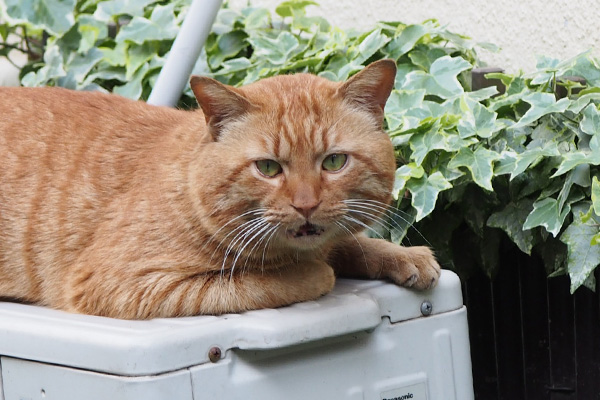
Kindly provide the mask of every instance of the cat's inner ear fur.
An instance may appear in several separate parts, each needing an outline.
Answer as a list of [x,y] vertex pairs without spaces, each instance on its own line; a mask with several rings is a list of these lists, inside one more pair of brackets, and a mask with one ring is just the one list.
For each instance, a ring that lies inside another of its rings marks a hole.
[[394,86],[396,71],[396,65],[393,60],[385,59],[370,64],[343,84],[338,90],[338,94],[344,98],[344,100],[360,108],[372,113],[381,124],[383,122],[384,110],[385,104]]
[[234,88],[221,83],[211,78],[198,76],[191,76],[190,85],[195,96],[203,112],[210,131],[214,139],[217,141],[225,125],[228,123],[238,119],[255,107],[242,95],[234,90]]

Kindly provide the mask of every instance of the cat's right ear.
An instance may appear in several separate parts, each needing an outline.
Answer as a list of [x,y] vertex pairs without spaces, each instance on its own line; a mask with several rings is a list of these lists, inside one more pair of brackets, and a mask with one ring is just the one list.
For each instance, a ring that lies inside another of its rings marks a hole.
[[385,104],[394,86],[396,71],[396,63],[388,58],[373,62],[348,80],[339,88],[338,93],[348,102],[364,110],[368,111],[376,117],[380,124],[383,122]]
[[198,76],[192,76],[190,82],[191,88],[204,114],[207,125],[214,139],[218,140],[224,127],[228,123],[236,120],[255,107],[243,96],[235,91],[234,88],[221,83],[211,78]]

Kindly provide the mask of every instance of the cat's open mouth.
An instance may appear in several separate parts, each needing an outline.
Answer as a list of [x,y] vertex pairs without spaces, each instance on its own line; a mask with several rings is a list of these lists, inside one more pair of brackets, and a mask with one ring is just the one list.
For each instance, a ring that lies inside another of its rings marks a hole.
[[288,236],[293,238],[297,238],[317,236],[321,235],[324,231],[324,229],[314,225],[307,222],[295,230],[288,230]]

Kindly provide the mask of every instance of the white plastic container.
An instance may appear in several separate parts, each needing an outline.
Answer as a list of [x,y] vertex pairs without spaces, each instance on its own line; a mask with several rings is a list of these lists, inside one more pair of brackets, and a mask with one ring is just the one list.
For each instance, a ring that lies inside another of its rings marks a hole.
[[128,321],[70,314],[49,309],[13,303],[0,303],[0,399],[121,400],[282,399],[469,400],[473,395],[466,311],[463,305],[459,279],[455,274],[444,270],[438,288],[428,292],[417,292],[379,281],[339,280],[333,292],[319,300],[277,309],[260,310],[237,315],[211,316],[143,321]]

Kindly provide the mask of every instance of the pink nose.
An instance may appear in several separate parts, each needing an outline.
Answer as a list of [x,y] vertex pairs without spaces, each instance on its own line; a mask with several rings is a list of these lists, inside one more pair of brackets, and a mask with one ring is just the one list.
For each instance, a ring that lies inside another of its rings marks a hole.
[[314,204],[308,204],[298,205],[292,204],[292,206],[296,211],[302,215],[307,219],[311,218],[310,217],[318,207],[320,203],[319,201],[318,203]]
[[290,185],[292,191],[290,202],[292,207],[305,218],[308,219],[315,211],[321,203],[318,183],[305,178]]

